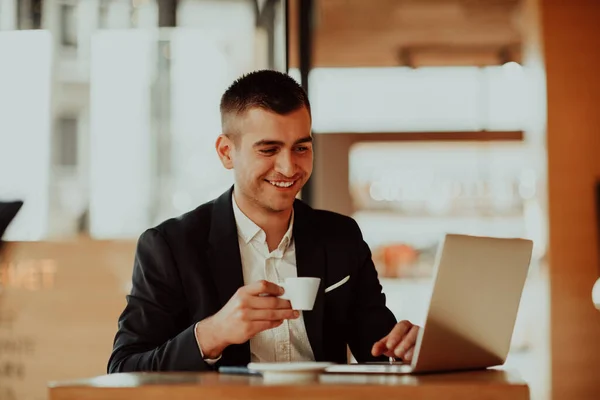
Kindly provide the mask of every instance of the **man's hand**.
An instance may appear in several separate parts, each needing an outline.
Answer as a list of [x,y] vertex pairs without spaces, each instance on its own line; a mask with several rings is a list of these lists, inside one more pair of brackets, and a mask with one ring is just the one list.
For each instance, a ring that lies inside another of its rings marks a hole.
[[414,349],[419,329],[419,326],[414,325],[408,321],[404,320],[396,324],[395,326],[389,334],[374,344],[372,350],[372,355],[377,357],[383,354],[389,357],[397,357],[406,362],[411,362],[413,357]]
[[223,308],[214,315],[196,324],[196,335],[200,347],[205,357],[213,359],[218,357],[228,345],[244,343],[258,333],[279,326],[286,319],[294,319],[299,317],[299,312],[292,309],[289,301],[275,297],[283,294],[283,288],[273,283],[263,280],[239,288],[232,298],[227,302]]

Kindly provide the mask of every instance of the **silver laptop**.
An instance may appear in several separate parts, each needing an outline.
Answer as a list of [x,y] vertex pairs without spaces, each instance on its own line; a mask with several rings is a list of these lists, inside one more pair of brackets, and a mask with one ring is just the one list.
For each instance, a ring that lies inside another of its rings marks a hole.
[[509,349],[522,292],[528,272],[533,246],[532,241],[523,239],[508,239],[447,234],[438,249],[434,273],[435,279],[426,321],[418,336],[412,364],[352,364],[331,366],[325,371],[333,373],[420,373],[480,369],[500,365],[505,362]]

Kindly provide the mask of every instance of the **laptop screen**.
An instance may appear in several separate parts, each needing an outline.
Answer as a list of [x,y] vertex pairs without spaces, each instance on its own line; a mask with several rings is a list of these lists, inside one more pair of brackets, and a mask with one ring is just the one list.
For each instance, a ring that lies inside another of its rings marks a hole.
[[23,201],[18,201],[4,202],[0,201],[0,247],[1,245],[3,236],[9,225],[13,220],[23,205]]

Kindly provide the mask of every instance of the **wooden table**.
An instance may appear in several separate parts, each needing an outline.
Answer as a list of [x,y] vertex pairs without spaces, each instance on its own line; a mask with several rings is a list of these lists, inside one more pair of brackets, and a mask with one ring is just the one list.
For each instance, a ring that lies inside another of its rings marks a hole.
[[446,399],[529,400],[529,387],[515,374],[500,370],[485,370],[483,371],[412,376],[408,375],[359,375],[323,374],[316,381],[299,384],[268,384],[260,377],[255,377],[236,375],[225,375],[212,372],[208,373],[131,373],[106,375],[93,378],[66,382],[49,382],[49,400],[92,400],[105,399],[118,400],[145,399],[149,400],[158,399],[178,400],[183,399],[309,399],[313,400],[392,399]]

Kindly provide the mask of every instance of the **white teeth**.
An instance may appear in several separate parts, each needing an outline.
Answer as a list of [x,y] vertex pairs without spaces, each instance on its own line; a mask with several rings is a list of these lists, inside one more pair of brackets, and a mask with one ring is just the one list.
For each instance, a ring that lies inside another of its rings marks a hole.
[[292,186],[295,183],[293,182],[276,182],[270,181],[268,182],[275,186],[285,188]]

